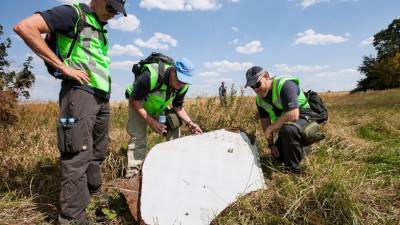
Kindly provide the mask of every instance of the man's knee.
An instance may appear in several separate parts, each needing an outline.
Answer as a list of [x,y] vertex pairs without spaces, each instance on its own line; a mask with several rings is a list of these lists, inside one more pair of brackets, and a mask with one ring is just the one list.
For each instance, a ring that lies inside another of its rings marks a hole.
[[291,124],[284,124],[280,129],[279,134],[285,136],[294,136],[299,134],[299,132],[298,128]]

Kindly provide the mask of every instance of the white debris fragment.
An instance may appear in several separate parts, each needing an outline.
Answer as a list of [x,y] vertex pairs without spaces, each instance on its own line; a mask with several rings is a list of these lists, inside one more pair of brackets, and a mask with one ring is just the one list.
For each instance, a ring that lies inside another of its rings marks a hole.
[[207,225],[223,210],[232,203],[236,201],[238,197],[266,187],[260,166],[259,157],[256,146],[251,144],[247,135],[242,132],[236,133],[224,130],[219,130],[194,136],[189,136],[156,145],[149,153],[144,162],[143,169],[141,203],[141,215],[144,222],[150,225]]

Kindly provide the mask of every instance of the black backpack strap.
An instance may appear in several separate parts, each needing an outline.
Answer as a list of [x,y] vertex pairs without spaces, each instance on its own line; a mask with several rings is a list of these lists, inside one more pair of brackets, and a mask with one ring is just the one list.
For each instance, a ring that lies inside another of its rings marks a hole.
[[85,15],[79,5],[78,7],[74,7],[76,8],[78,12],[78,16],[79,18],[76,25],[77,29],[72,42],[71,44],[67,55],[66,58],[69,58],[76,43],[79,38],[80,38],[80,34],[82,30],[83,30],[87,23],[86,24],[86,19]]

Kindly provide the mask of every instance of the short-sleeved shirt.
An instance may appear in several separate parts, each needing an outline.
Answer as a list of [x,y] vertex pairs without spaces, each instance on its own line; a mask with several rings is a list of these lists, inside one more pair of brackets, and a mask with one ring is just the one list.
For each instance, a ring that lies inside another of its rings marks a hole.
[[[134,88],[131,94],[130,98],[134,100],[138,100],[141,101],[146,100],[151,91],[150,88],[150,72],[146,69],[139,77],[134,86]],[[183,89],[176,90],[169,86],[169,78],[170,74],[167,69],[167,73],[164,78],[163,83],[167,85],[167,89],[172,93],[174,90],[177,94],[173,100],[172,104],[174,108],[178,108],[183,106],[185,96],[187,92],[187,90],[180,94],[178,93]]]
[[[74,30],[76,23],[78,20],[78,15],[75,9],[70,5],[62,5],[40,12],[35,12],[40,15],[41,15],[52,33],[54,32],[59,33],[66,35],[71,38],[75,37],[74,36]],[[98,20],[95,13],[88,5],[81,3],[80,5],[83,11],[88,13],[92,13],[98,21],[100,25],[105,25],[108,23]]]
[[[59,33],[67,36],[73,39],[75,35],[74,30],[79,17],[75,9],[70,5],[62,5],[40,12],[35,12],[40,15],[41,15],[44,20],[52,33]],[[68,79],[64,79],[61,85],[73,83],[73,87],[76,88],[82,89],[107,100],[110,98],[110,94],[98,91],[86,85],[82,85],[78,82],[74,80]],[[86,13],[92,13],[98,21],[100,25],[104,26],[108,23],[98,20],[96,15],[92,9],[88,5],[81,3],[80,5],[82,10]],[[50,45],[53,43],[49,43]]]
[[[269,103],[273,106],[273,109],[274,112],[277,117],[281,116],[283,112],[287,112],[297,108],[299,108],[298,97],[300,93],[300,89],[296,83],[294,81],[288,80],[283,85],[280,94],[281,100],[282,102],[283,110],[281,110],[276,107],[272,105],[272,93],[270,90],[267,95],[263,100]],[[268,112],[264,109],[257,105],[259,116],[264,119],[269,117],[269,116]]]

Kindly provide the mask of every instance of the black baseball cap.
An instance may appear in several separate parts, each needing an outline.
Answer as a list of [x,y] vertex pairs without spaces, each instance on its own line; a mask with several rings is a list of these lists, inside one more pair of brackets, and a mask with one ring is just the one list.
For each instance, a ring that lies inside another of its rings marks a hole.
[[126,9],[125,11],[124,5],[126,1],[127,0],[108,0],[108,1],[115,11],[116,10],[118,12],[122,13],[125,17],[127,16]]
[[245,87],[252,86],[256,84],[264,74],[265,73],[267,73],[267,71],[263,70],[264,69],[258,66],[254,66],[247,70],[246,75],[246,83]]

